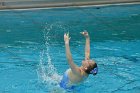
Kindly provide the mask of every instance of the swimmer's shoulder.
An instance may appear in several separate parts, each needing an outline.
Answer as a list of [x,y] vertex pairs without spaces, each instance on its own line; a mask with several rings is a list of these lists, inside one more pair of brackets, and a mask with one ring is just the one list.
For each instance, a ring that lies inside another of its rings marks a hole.
[[[79,70],[79,75],[77,75],[75,76],[84,77],[88,77],[88,74],[80,68],[78,68]],[[71,68],[69,68],[69,70],[68,68],[66,72],[70,75],[71,74],[72,75],[76,75],[72,72]]]

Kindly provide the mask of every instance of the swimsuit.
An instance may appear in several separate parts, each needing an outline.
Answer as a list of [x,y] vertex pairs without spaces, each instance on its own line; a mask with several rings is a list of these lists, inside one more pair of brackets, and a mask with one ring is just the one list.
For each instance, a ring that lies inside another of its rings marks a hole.
[[60,83],[60,87],[61,87],[68,90],[72,90],[76,87],[74,85],[70,85],[71,82],[68,76],[68,69],[64,74],[62,79]]

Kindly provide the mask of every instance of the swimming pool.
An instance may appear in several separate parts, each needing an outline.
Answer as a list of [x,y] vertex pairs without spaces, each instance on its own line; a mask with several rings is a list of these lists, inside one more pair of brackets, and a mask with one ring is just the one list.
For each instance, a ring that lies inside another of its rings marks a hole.
[[70,32],[71,39],[70,44],[72,54],[74,60],[77,65],[81,65],[81,61],[84,57],[84,47],[85,41],[83,37],[78,33],[86,29],[90,33],[91,41],[91,57],[98,63],[99,69],[99,74],[94,77],[90,76],[87,81],[80,85],[76,91],[76,93],[139,93],[140,91],[140,39],[140,5],[124,5],[122,6],[118,6],[86,7],[70,8],[48,9],[22,10],[0,11],[0,92],[3,93],[61,93],[65,92],[65,90],[60,89],[57,83],[50,78],[49,77],[50,74],[63,75],[64,71],[69,67],[66,59],[64,46],[63,35],[66,32]]

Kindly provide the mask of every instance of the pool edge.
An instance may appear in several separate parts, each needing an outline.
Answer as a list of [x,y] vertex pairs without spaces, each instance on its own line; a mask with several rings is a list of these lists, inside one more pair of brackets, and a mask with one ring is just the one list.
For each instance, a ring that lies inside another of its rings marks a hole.
[[134,4],[140,4],[140,1],[136,0],[137,1],[123,1],[123,0],[119,2],[114,1],[108,2],[110,1],[102,2],[97,1],[99,2],[92,2],[94,1],[90,2],[82,2],[68,3],[61,3],[57,4],[59,3],[55,4],[54,3],[50,4],[41,4],[35,5],[25,6],[27,5],[23,6],[5,6],[7,5],[3,6],[0,6],[0,10],[15,9],[35,9],[40,8],[38,9],[43,8],[47,9],[58,8],[62,8],[77,7],[84,7],[99,6],[104,6],[115,5],[119,5]]

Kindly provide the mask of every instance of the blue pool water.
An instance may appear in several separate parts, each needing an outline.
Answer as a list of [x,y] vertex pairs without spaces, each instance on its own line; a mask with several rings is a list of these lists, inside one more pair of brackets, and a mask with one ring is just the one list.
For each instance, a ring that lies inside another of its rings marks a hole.
[[83,83],[76,88],[73,93],[140,93],[140,30],[140,5],[125,5],[121,6],[110,6],[79,8],[72,8],[50,9],[26,10],[20,10],[0,11],[0,93],[68,93],[59,87],[58,83],[51,78],[53,74],[58,81],[65,71],[69,67],[66,60],[64,43],[63,39],[63,35],[65,32],[69,32],[71,37],[70,45],[73,58],[75,63],[80,66],[81,62],[84,58],[84,47],[85,41],[83,37],[78,33],[86,29],[90,33],[91,41],[91,58],[95,60],[98,64],[99,68],[99,73],[95,77],[91,76]]

